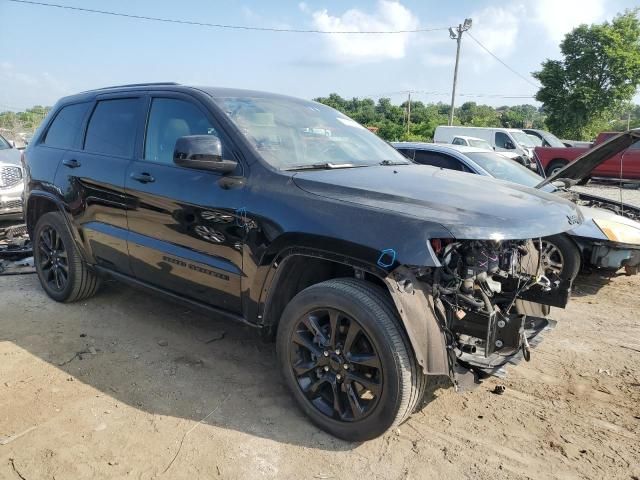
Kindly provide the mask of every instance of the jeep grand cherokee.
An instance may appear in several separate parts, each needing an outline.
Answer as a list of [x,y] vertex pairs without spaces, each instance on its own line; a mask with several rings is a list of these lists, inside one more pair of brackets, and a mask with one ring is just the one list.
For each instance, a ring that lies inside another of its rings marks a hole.
[[142,84],[100,89],[64,98],[53,108],[26,151],[28,229],[33,240],[38,275],[45,292],[56,301],[71,302],[93,296],[103,276],[110,276],[252,326],[275,341],[282,375],[299,405],[314,423],[334,435],[349,440],[370,440],[406,419],[421,402],[428,375],[447,375],[458,386],[473,373],[494,372],[507,362],[529,354],[531,342],[552,323],[545,318],[550,305],[565,307],[569,285],[552,286],[540,273],[540,263],[533,243],[536,239],[569,230],[582,221],[576,206],[555,196],[521,186],[412,163],[358,123],[325,105],[284,96],[244,90],[160,84]]

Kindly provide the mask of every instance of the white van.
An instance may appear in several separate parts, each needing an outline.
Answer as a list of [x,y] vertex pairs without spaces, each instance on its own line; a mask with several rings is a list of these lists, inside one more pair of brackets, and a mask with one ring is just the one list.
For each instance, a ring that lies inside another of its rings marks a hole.
[[463,136],[480,138],[487,141],[495,151],[504,152],[512,152],[526,157],[530,159],[533,158],[534,145],[529,136],[520,129],[500,128],[478,127],[450,126],[438,126],[434,132],[434,143],[452,143],[454,138]]

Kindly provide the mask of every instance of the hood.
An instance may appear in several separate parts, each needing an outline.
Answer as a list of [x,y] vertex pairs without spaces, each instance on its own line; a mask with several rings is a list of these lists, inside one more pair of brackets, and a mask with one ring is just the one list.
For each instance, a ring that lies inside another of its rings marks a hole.
[[589,176],[592,171],[602,163],[608,159],[626,149],[631,145],[640,139],[640,129],[633,129],[615,136],[589,150],[568,164],[562,169],[554,175],[548,177],[538,184],[536,188],[538,188],[559,179],[567,179],[579,181]]
[[3,165],[21,166],[21,152],[14,148],[9,149],[0,149],[0,166]]
[[412,164],[403,166],[378,166],[359,168],[309,171],[296,173],[293,177],[295,184],[304,191],[335,200],[390,211],[442,225],[457,239],[524,239],[542,237],[570,230],[582,222],[582,216],[576,205],[555,195],[515,184],[477,175]]

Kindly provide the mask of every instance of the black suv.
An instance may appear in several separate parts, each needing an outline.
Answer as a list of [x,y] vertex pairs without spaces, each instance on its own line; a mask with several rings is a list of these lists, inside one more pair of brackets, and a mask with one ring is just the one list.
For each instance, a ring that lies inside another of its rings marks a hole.
[[547,193],[476,176],[413,164],[372,133],[344,115],[321,104],[269,93],[162,83],[104,88],[64,98],[53,108],[25,152],[27,184],[26,219],[34,247],[38,275],[46,293],[56,301],[72,302],[95,294],[102,277],[111,276],[255,327],[265,336],[275,339],[282,375],[302,409],[320,427],[345,440],[367,440],[404,421],[421,402],[428,375],[446,375],[458,386],[472,377],[499,369],[505,362],[529,355],[530,341],[548,326],[548,305],[565,306],[569,285],[549,283],[542,274],[533,239],[569,230],[583,220],[575,205]]

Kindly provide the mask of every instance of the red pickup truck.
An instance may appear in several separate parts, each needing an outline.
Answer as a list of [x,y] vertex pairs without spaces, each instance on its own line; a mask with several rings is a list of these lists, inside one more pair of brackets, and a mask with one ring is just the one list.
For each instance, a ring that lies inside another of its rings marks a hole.
[[[590,178],[619,179],[635,181],[640,181],[640,142],[636,142],[626,150],[613,156],[594,169]],[[547,176],[550,176],[589,150],[589,148],[574,147],[560,148],[536,147],[535,154]],[[618,134],[617,132],[604,132],[599,134],[593,145],[597,145]]]

